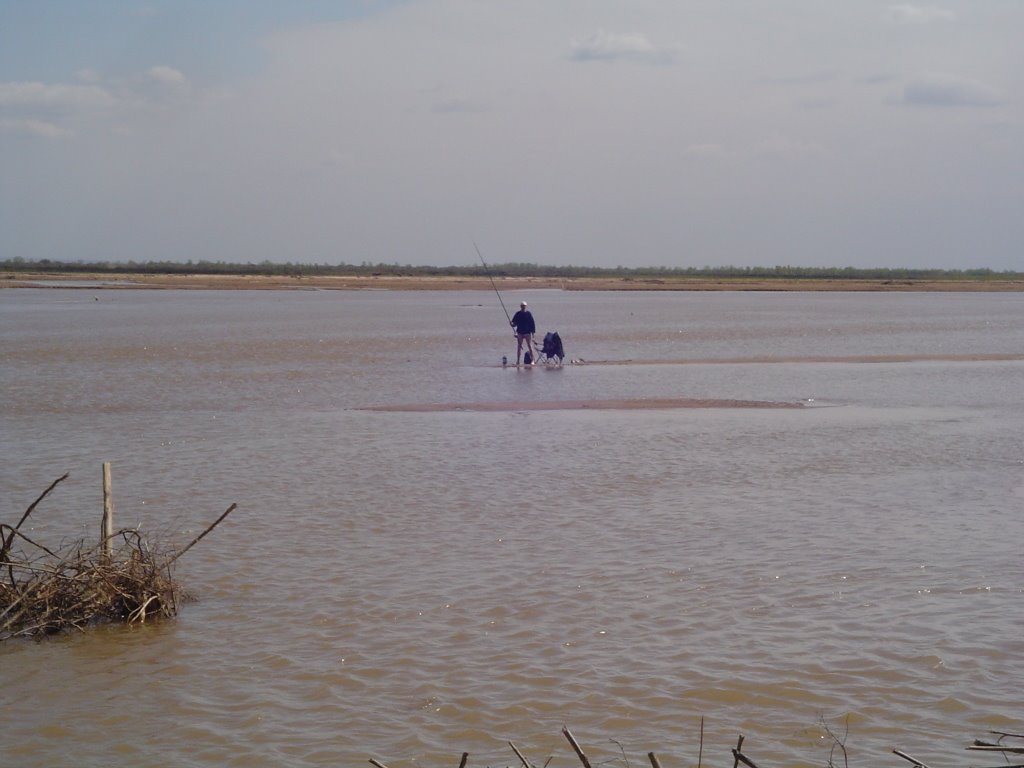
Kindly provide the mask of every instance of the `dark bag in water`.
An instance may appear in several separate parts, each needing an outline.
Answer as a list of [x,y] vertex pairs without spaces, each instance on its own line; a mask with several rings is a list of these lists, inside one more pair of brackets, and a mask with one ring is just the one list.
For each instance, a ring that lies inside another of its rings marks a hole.
[[527,350],[524,355],[524,365],[531,365],[533,361],[531,351]]

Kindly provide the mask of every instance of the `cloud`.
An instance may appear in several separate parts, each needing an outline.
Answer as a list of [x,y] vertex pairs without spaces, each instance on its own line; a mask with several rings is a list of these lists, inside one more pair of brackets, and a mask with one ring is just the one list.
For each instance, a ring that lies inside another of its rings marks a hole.
[[[279,259],[450,263],[468,231],[503,246],[497,260],[608,264],[653,258],[660,263],[819,260],[852,263],[896,239],[892,257],[962,266],[965,258],[1012,260],[1024,218],[990,208],[993,187],[1004,201],[1019,198],[1024,156],[1012,130],[1024,120],[1014,34],[1024,19],[1024,1],[982,11],[953,0],[883,0],[866,10],[858,3],[800,3],[801,13],[783,13],[776,3],[509,3],[427,1],[389,4],[385,12],[318,21],[290,11],[264,23],[230,24],[244,39],[221,39],[221,21],[191,31],[169,24],[141,25],[112,59],[105,39],[93,51],[26,48],[26,63],[0,79],[0,196],[23,193],[17,182],[67,157],[67,183],[31,186],[17,211],[39,212],[31,228],[0,209],[0,244],[12,251],[83,259],[144,252],[146,258]],[[933,227],[896,227],[889,209],[908,200]],[[1007,234],[991,250],[962,245],[996,227]],[[952,172],[964,181],[954,190],[937,183]],[[807,238],[794,236],[809,221],[817,228]],[[753,221],[748,227],[729,227],[736,218]],[[49,210],[69,211],[55,223]],[[979,82],[927,73],[954,73]]]
[[174,107],[192,96],[188,81],[180,71],[168,66],[154,66],[132,78],[102,81],[98,73],[91,69],[82,69],[74,74],[80,83],[0,82],[0,128],[5,132],[48,138],[75,136],[84,125],[98,117],[102,121],[90,123],[123,133],[131,130],[124,125],[123,120],[140,109]]
[[184,75],[180,71],[168,66],[155,66],[146,71],[146,75],[151,81],[170,86],[178,86],[187,85],[187,81]]
[[27,136],[43,139],[60,139],[73,136],[75,132],[67,123],[73,123],[75,116],[101,114],[116,104],[116,99],[107,90],[95,85],[49,84],[38,82],[0,82],[0,133]]
[[956,20],[955,14],[951,11],[931,6],[918,6],[910,4],[899,4],[887,7],[883,13],[883,19],[889,23],[922,25],[938,22],[952,22]]
[[905,86],[903,96],[903,103],[916,106],[960,107],[990,107],[1000,105],[1004,100],[994,88],[977,81],[941,74],[925,74],[914,79]]
[[78,85],[60,84],[50,85],[39,82],[8,82],[0,84],[0,108],[16,107],[25,108],[65,109],[102,108],[110,106],[115,102],[115,98],[107,91],[95,85]]
[[165,101],[169,100],[173,102],[183,97],[190,95],[190,84],[186,77],[177,69],[164,65],[152,66],[144,72],[126,81],[121,84],[122,91],[119,95],[124,99],[151,105],[158,105]]
[[0,118],[0,132],[24,134],[50,139],[63,138],[72,135],[70,131],[66,130],[55,124],[41,120],[29,119],[18,119]]
[[670,50],[656,48],[642,33],[621,34],[609,33],[603,30],[599,30],[583,41],[572,40],[570,58],[575,61],[614,60],[621,59],[663,64],[671,63],[672,58]]

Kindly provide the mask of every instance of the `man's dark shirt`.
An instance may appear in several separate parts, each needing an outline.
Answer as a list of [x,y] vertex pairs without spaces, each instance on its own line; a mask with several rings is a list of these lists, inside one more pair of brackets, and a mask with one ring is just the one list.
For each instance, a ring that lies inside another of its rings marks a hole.
[[510,322],[516,329],[517,334],[521,335],[528,334],[534,334],[536,331],[534,318],[528,310],[521,309],[514,314]]

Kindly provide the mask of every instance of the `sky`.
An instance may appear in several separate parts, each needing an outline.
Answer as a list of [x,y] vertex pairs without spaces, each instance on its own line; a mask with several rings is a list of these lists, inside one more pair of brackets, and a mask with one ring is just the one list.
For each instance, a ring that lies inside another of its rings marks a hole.
[[489,262],[611,267],[800,266],[1024,270],[1024,0],[955,0],[921,4],[846,0],[287,0],[0,0],[0,259],[76,261],[191,261],[469,265],[477,262],[474,241]]

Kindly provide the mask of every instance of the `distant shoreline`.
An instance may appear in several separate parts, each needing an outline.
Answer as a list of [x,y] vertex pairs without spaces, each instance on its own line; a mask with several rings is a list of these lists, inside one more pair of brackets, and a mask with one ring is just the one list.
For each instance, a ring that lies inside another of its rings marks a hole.
[[[0,276],[0,288],[55,288],[99,290],[166,289],[205,290],[449,290],[491,291],[493,286],[487,277],[463,276],[404,276],[382,275],[338,276],[275,276],[253,275],[63,273],[9,272]],[[1024,292],[1024,277],[995,277],[979,279],[875,279],[799,278],[795,277],[761,278],[698,276],[653,278],[629,277],[495,277],[494,284],[501,291],[540,289],[576,291],[773,291],[806,292]]]

